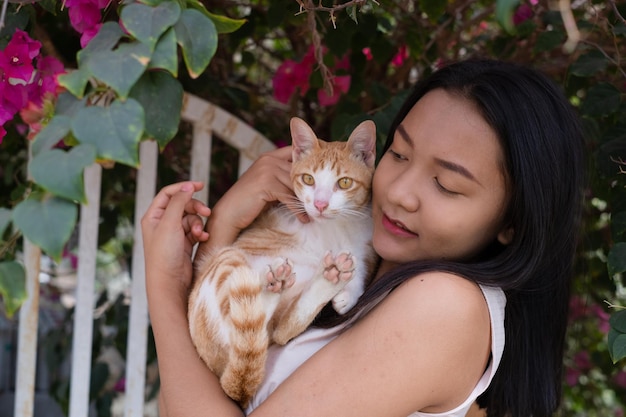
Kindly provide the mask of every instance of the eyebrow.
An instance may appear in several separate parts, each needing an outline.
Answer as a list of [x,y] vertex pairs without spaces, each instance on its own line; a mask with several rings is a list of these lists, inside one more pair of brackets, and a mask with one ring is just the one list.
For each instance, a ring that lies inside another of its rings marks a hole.
[[[438,158],[435,158],[435,162],[440,166],[445,169],[452,171],[461,175],[468,179],[473,181],[482,186],[482,185],[468,169],[459,164],[449,161]],[[397,130],[401,137],[409,146],[413,147],[414,145],[413,141],[406,130],[402,124],[397,126]]]

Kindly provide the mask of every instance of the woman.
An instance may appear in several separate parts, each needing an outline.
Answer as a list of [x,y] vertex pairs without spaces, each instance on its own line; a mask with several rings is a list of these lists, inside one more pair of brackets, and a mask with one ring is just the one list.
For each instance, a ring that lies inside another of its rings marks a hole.
[[[374,177],[372,205],[374,225],[373,244],[381,260],[373,281],[356,307],[343,317],[323,317],[302,337],[306,346],[309,332],[321,332],[323,341],[311,358],[296,346],[290,356],[303,364],[292,372],[282,370],[281,349],[275,354],[278,361],[266,380],[278,382],[263,387],[250,416],[463,416],[477,397],[489,417],[548,417],[559,406],[563,350],[573,258],[576,245],[582,195],[582,136],[578,119],[561,92],[544,76],[523,67],[491,60],[470,60],[446,66],[418,84],[395,119]],[[154,200],[142,221],[146,261],[148,300],[157,349],[161,381],[161,411],[167,417],[194,415],[240,416],[244,414],[222,391],[217,380],[196,355],[186,326],[186,299],[191,277],[191,247],[202,240],[201,252],[228,244],[269,204],[289,199],[289,149],[281,149],[261,157],[211,211],[191,196],[202,184],[189,182],[165,187]],[[199,216],[209,216],[206,233]]]

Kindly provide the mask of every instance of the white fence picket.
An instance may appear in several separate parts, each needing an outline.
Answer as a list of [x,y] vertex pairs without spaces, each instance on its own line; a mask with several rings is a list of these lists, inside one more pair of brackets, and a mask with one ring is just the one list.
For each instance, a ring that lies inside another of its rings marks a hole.
[[72,345],[72,360],[70,386],[70,404],[69,417],[88,417],[91,368],[91,362],[94,308],[94,291],[96,271],[96,257],[98,245],[98,236],[102,167],[96,163],[85,169],[84,180],[87,204],[81,205],[79,231],[78,264],[77,276],[76,299]]
[[[89,413],[89,392],[91,373],[91,353],[92,349],[97,245],[102,171],[100,165],[94,164],[85,170],[85,187],[89,203],[81,207],[79,230],[79,262],[77,274],[76,304],[72,350],[72,361],[69,417],[87,417]],[[209,191],[210,162],[213,134],[239,151],[239,176],[243,173],[261,153],[273,149],[274,145],[268,139],[238,118],[226,111],[193,95],[185,94],[181,118],[192,125],[193,131],[190,179],[205,181],[206,187],[196,194],[196,198],[208,203]],[[145,269],[140,228],[136,226],[134,236],[128,345],[126,356],[126,388],[124,410],[124,417],[143,417],[144,410],[148,319],[145,289]],[[39,297],[40,249],[25,241],[24,247],[28,298],[21,308],[19,318],[16,393],[14,412],[15,417],[32,417],[34,413],[34,393],[36,365]],[[134,222],[137,226],[156,192],[158,148],[154,141],[143,141],[140,146],[140,167],[138,171]]]
[[27,299],[21,307],[19,313],[18,342],[17,368],[15,404],[14,403],[15,417],[28,417],[32,415],[34,407],[34,389],[35,385],[37,344],[38,336],[39,298],[39,273],[41,253],[40,249],[25,239],[24,246],[24,261],[26,273],[26,281]]
[[155,194],[157,174],[157,164],[158,150],[157,143],[153,141],[142,142],[140,149],[140,168],[138,172],[135,202],[135,214],[134,221],[135,225],[132,266],[131,299],[127,348],[125,417],[141,417],[143,413],[147,343],[148,319],[147,301],[145,287],[145,265],[143,259],[143,243],[141,233],[140,222]]

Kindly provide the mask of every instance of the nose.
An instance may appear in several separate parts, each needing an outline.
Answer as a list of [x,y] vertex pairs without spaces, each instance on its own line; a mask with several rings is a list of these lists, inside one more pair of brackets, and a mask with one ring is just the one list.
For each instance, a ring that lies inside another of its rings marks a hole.
[[395,178],[395,180],[388,184],[387,193],[387,197],[389,202],[401,207],[408,212],[414,212],[418,210],[420,206],[419,185],[415,176],[408,175],[408,172],[406,172]]
[[323,213],[324,211],[328,206],[328,201],[324,200],[317,200],[317,198],[314,202],[314,206],[317,208],[320,213]]

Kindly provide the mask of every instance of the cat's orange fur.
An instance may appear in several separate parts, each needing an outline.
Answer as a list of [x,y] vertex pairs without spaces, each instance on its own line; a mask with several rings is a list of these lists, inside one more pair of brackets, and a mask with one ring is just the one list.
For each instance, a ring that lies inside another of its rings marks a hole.
[[272,343],[284,344],[307,328],[322,308],[331,300],[335,309],[342,314],[354,305],[363,291],[375,263],[375,255],[371,245],[370,193],[375,157],[375,127],[372,121],[362,122],[352,133],[347,142],[325,142],[318,139],[310,127],[301,119],[293,118],[290,124],[293,142],[292,180],[299,207],[307,213],[311,221],[305,224],[300,223],[292,212],[281,206],[268,210],[240,235],[234,244],[195,262],[194,284],[189,300],[189,318],[191,335],[199,355],[213,372],[220,377],[221,384],[226,393],[245,407],[263,380],[268,346]]

